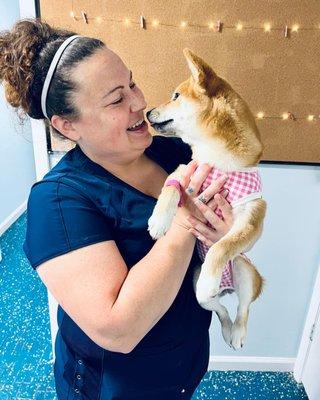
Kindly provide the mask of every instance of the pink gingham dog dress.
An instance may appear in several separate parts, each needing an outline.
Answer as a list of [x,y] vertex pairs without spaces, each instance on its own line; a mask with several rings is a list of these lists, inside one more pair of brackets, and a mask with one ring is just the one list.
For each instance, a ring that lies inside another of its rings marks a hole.
[[[261,179],[258,168],[248,168],[241,170],[229,172],[225,172],[214,167],[213,166],[206,179],[203,183],[199,193],[202,193],[211,183],[222,175],[226,175],[229,177],[220,191],[227,189],[229,192],[226,200],[234,207],[255,199],[262,198],[262,188]],[[234,286],[232,274],[233,260],[229,260],[223,270],[219,293],[227,289],[234,290]],[[201,260],[204,261],[207,252],[210,248],[197,239],[196,246]],[[174,186],[181,191],[181,188],[179,182],[175,180],[169,180],[165,184]],[[222,217],[222,212],[218,207],[214,212],[220,217]],[[179,207],[181,204],[181,195],[180,197]],[[244,254],[241,255],[245,257],[249,260]],[[208,221],[207,225],[211,226]]]
[[[200,192],[202,192],[210,185],[212,181],[217,179],[223,174],[229,176],[221,191],[227,189],[229,192],[226,199],[230,204],[233,207],[243,204],[254,199],[262,198],[262,186],[261,179],[258,168],[248,168],[244,170],[228,172],[225,172],[213,167],[206,179],[203,183]],[[223,270],[219,293],[220,293],[226,289],[234,290],[234,286],[232,274],[233,260],[229,260]],[[203,262],[209,249],[210,248],[198,240],[197,240],[196,244],[199,256]],[[218,207],[214,212],[220,217],[222,217],[222,212]],[[207,226],[211,226],[209,222]]]

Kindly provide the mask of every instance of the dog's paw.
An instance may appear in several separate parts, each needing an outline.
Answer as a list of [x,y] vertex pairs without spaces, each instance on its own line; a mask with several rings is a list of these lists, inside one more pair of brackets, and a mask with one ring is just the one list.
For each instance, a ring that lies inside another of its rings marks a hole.
[[221,321],[222,336],[223,336],[225,342],[230,346],[231,338],[232,326],[232,322],[230,319],[226,320],[228,319]]
[[202,307],[207,309],[207,305],[211,303],[210,302],[217,294],[218,296],[220,285],[220,279],[218,279],[210,274],[201,272],[198,280],[196,286],[196,296],[197,300]]
[[233,349],[236,350],[242,348],[244,344],[246,335],[246,328],[243,324],[239,324],[235,322],[232,327],[231,332],[230,344]]
[[149,218],[148,223],[148,230],[152,238],[156,240],[157,239],[163,236],[169,229],[171,225],[173,217],[174,217],[175,213],[173,212],[162,213],[158,213],[155,209],[151,217]]

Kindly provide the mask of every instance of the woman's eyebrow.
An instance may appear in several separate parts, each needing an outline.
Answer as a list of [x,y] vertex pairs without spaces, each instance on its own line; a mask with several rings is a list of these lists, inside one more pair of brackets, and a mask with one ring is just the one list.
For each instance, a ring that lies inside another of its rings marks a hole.
[[[104,99],[106,97],[118,89],[122,89],[125,87],[121,85],[122,86],[118,86],[109,91],[108,93],[103,96]],[[129,83],[132,79],[132,72],[130,69],[130,74]]]

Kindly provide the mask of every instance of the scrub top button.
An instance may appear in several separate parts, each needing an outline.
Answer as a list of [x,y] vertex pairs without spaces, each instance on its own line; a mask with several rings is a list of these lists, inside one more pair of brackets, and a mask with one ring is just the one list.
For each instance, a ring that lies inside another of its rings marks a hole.
[[74,392],[78,394],[79,392],[80,394],[80,390],[77,388],[76,387],[74,391],[76,391]]
[[83,363],[83,362],[80,358],[78,361],[79,366],[80,365],[84,364]]
[[77,376],[78,381],[79,380],[81,379],[81,375],[79,373]]
[[183,389],[182,388],[181,393],[185,393],[185,389]]

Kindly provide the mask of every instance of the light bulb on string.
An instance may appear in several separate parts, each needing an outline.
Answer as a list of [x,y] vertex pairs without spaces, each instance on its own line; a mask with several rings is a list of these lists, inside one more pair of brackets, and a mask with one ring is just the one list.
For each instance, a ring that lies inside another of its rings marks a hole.
[[130,24],[130,19],[129,18],[125,18],[124,20],[124,24],[127,26],[131,25]]
[[287,112],[282,114],[282,119],[284,120],[288,120],[289,119],[289,115]]
[[243,28],[243,24],[240,22],[239,21],[236,25],[236,30],[241,31]]
[[185,28],[187,26],[187,22],[186,21],[182,21],[180,25],[181,28]]
[[315,120],[315,116],[313,115],[308,115],[307,120],[310,121],[314,121]]
[[265,113],[261,111],[257,113],[257,118],[259,119],[263,119],[265,114],[263,114]]
[[101,16],[97,16],[99,17],[95,17],[97,18],[95,19],[98,24],[101,24],[102,22],[102,17]]
[[157,27],[159,26],[159,21],[155,19],[152,21],[152,26],[156,28]]
[[212,22],[211,21],[208,25],[209,29],[213,30],[215,28],[215,24]]
[[272,32],[271,31],[271,24],[269,23],[265,23],[264,26],[264,31],[268,33]]
[[291,29],[292,32],[296,32],[297,33],[299,29],[299,25],[298,24],[294,24]]

